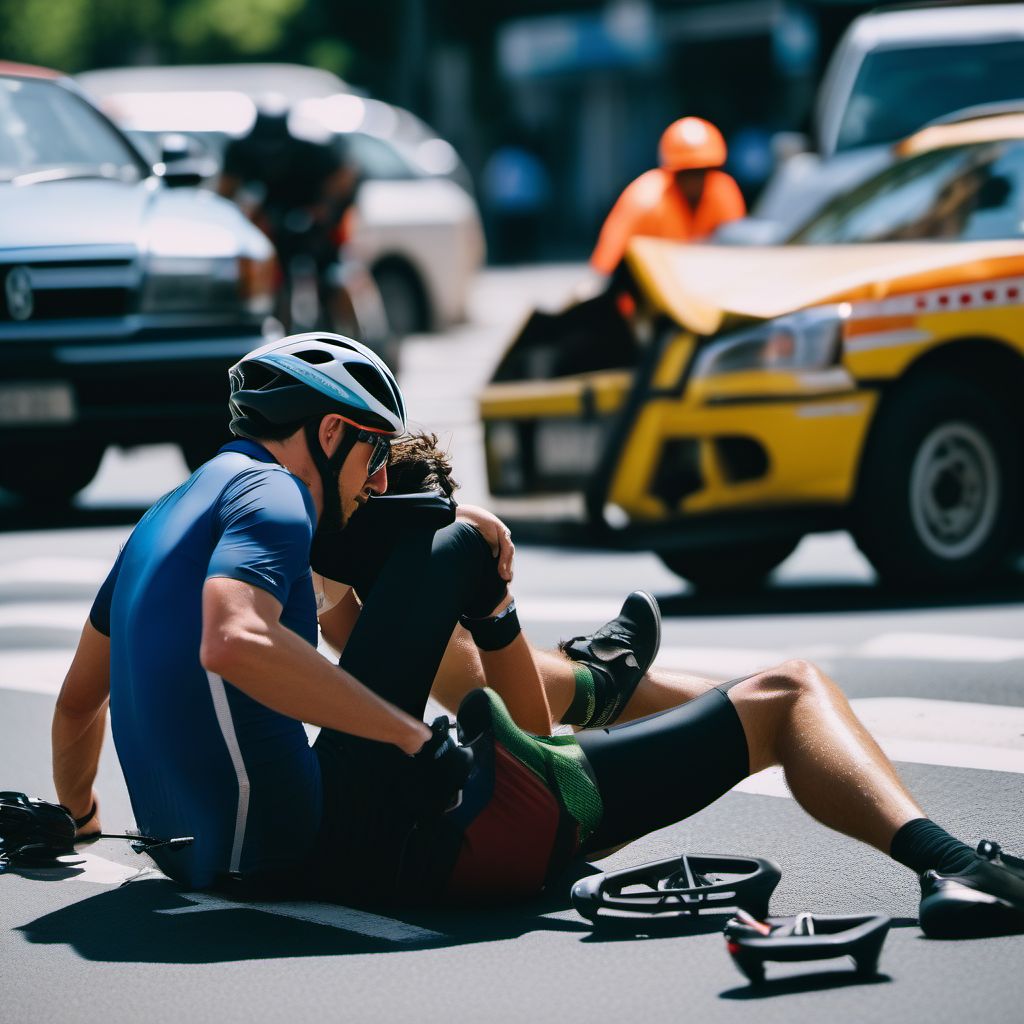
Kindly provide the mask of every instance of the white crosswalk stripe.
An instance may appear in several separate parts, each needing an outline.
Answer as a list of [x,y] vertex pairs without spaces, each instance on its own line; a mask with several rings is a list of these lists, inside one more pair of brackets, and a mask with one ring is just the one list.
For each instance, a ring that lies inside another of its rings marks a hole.
[[[92,595],[108,568],[106,559],[37,556],[11,561],[0,567],[0,689],[56,695],[61,684],[90,605]],[[1024,774],[1024,708],[953,701],[880,697],[852,701],[854,708],[892,759],[899,761],[983,769]],[[658,667],[723,679],[746,675],[797,656],[813,660],[912,661],[994,665],[1024,660],[1024,641],[1003,637],[931,632],[883,631],[857,642],[792,649],[663,645],[657,661]],[[576,623],[602,621],[617,613],[618,596],[527,595],[519,600],[524,623]],[[789,795],[779,771],[769,771],[749,779],[739,789],[778,797]]]

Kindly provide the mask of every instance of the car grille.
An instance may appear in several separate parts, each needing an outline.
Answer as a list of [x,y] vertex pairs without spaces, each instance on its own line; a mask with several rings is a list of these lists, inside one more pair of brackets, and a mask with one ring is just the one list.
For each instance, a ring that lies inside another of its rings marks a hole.
[[131,258],[118,259],[35,261],[0,264],[0,323],[32,323],[42,321],[123,316],[134,308],[140,273]]
[[497,496],[543,493],[564,493],[583,489],[595,470],[607,441],[610,423],[609,419],[580,420],[560,418],[553,419],[489,421],[485,425],[485,445],[490,491]]

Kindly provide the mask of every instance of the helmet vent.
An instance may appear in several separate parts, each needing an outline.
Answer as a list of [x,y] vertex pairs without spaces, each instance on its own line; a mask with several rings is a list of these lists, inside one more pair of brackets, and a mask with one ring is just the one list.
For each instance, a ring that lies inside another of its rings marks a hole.
[[281,375],[275,370],[251,361],[244,364],[238,376],[238,385],[233,390],[258,391],[272,388],[280,379]]
[[347,370],[356,381],[372,396],[387,409],[393,409],[396,405],[396,400],[394,395],[386,382],[375,368],[365,364],[352,363],[347,366]]
[[334,354],[322,349],[310,349],[293,353],[292,354],[308,363],[316,365],[332,362],[335,358]]

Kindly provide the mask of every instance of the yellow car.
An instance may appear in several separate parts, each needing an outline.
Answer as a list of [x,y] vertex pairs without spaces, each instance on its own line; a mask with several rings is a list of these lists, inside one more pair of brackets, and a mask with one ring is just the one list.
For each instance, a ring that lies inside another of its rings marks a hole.
[[609,544],[656,551],[670,568],[704,588],[735,589],[760,582],[810,532],[847,527],[885,582],[907,585],[952,585],[975,579],[1002,567],[1021,539],[1024,402],[1024,115],[1000,115],[929,128],[901,144],[901,161],[827,208],[785,245],[763,248],[685,245],[638,238],[608,293],[554,318],[535,313],[503,359],[481,400],[490,488],[497,497],[575,492],[583,495],[583,535]]

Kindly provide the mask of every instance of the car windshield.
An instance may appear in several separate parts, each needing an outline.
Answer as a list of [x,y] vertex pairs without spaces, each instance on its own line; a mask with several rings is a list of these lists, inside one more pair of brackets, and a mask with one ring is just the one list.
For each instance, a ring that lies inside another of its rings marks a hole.
[[108,177],[134,181],[141,177],[142,166],[138,158],[120,136],[80,98],[53,82],[31,79],[0,77],[0,181],[23,183],[73,177]]
[[858,74],[840,126],[836,147],[837,151],[893,142],[910,134],[932,120],[954,111],[977,105],[1024,98],[1024,40],[1019,40],[878,50],[867,54]]
[[795,244],[822,244],[916,240],[970,241],[1024,237],[1024,140],[1003,140],[934,150],[897,163],[852,192],[836,199],[789,240]]
[[390,143],[371,135],[360,132],[350,132],[342,136],[347,155],[359,170],[362,177],[369,180],[403,180],[416,178],[417,174],[409,163]]

